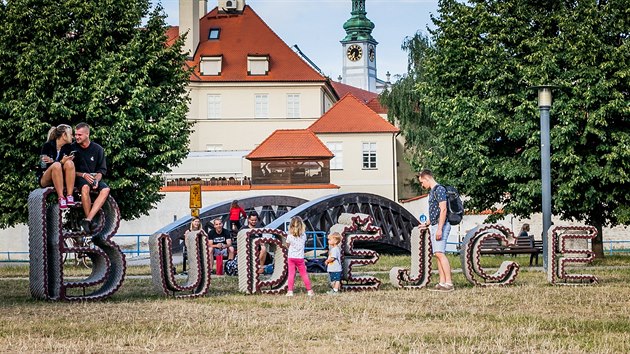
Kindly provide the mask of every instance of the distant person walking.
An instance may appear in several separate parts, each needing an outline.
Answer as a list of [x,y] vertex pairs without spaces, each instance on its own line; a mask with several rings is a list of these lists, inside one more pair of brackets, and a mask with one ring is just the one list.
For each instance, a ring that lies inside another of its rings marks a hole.
[[286,242],[288,245],[288,290],[286,296],[293,296],[293,291],[296,271],[296,267],[306,287],[308,296],[312,296],[314,295],[306,268],[304,257],[304,248],[306,240],[306,227],[301,217],[296,216],[291,219]]
[[241,228],[241,224],[240,219],[243,218],[247,218],[247,215],[244,209],[238,204],[238,200],[234,200],[232,201],[229,213],[230,228],[231,232],[236,233]]
[[[53,186],[57,194],[59,203],[59,208],[64,209],[75,204],[73,195],[75,179],[75,174],[74,153],[71,146],[72,140],[72,128],[68,125],[62,124],[49,130],[47,142],[42,146],[40,156],[40,168],[37,172],[37,176],[41,187],[46,187]],[[66,188],[66,194],[64,197],[64,181]]]
[[[430,189],[429,196],[429,226],[431,237],[431,241],[433,252],[438,262],[439,282],[433,290],[449,292],[454,290],[451,274],[451,269],[449,261],[445,254],[447,240],[452,226],[447,221],[447,196],[445,187],[437,183],[433,176],[432,170],[424,169],[418,176],[420,182],[425,189]],[[427,228],[426,223],[419,226],[421,228]]]

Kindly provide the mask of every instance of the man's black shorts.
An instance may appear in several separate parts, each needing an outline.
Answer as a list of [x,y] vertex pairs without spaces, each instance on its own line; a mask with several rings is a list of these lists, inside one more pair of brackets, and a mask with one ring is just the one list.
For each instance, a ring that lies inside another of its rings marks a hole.
[[[75,183],[78,190],[80,191],[84,185],[89,185],[91,190],[92,189],[91,184],[85,179],[81,177],[77,177]],[[105,188],[109,188],[109,186],[101,179],[99,182],[97,190],[101,190]]]

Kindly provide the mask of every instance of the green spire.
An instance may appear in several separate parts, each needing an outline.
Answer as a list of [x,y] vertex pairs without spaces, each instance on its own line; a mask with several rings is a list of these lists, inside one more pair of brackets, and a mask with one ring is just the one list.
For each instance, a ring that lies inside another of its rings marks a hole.
[[347,34],[345,38],[341,41],[361,41],[365,40],[374,41],[371,33],[375,25],[366,17],[365,4],[365,0],[352,0],[352,7],[351,18],[344,23],[343,27]]

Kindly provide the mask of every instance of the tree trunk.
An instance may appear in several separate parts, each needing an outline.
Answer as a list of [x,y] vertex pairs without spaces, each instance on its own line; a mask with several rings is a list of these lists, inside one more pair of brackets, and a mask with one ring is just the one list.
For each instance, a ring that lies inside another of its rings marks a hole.
[[592,241],[592,249],[595,254],[595,258],[599,259],[603,259],[604,257],[603,240],[603,233],[602,228],[603,230],[602,224],[596,224],[592,226],[595,226],[597,230],[597,235]]

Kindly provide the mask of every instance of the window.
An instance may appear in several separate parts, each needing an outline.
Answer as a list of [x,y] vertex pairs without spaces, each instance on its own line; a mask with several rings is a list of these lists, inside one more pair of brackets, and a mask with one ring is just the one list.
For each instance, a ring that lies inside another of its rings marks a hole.
[[326,145],[328,148],[334,155],[330,162],[330,170],[343,170],[343,146],[342,142],[327,142]]
[[206,151],[211,152],[221,151],[223,150],[223,146],[220,144],[207,144],[206,147]]
[[363,168],[364,169],[377,169],[376,160],[376,142],[363,142],[362,145]]
[[217,76],[221,74],[222,64],[222,56],[215,56],[213,57],[202,57],[200,64],[200,71],[202,75]]
[[211,40],[215,40],[219,39],[220,35],[220,29],[218,28],[211,28],[209,31],[208,35],[208,39]]
[[268,118],[268,95],[266,94],[256,94],[255,97],[255,118]]
[[267,75],[269,68],[269,55],[259,56],[253,56],[249,55],[248,58],[248,75]]
[[220,118],[221,116],[221,95],[219,94],[208,94],[207,97],[207,103],[208,101],[207,110],[207,118],[212,119]]
[[287,94],[287,117],[290,118],[299,118],[300,116],[300,95],[298,94]]

